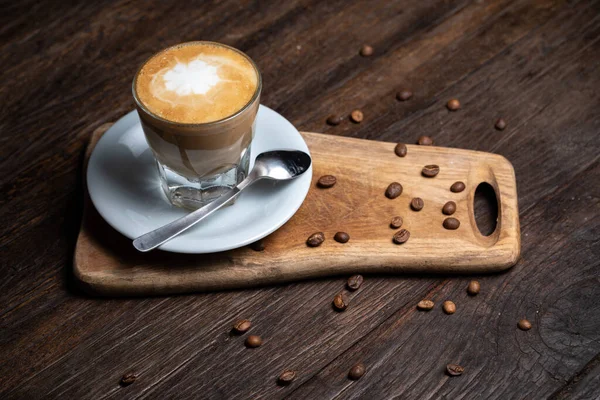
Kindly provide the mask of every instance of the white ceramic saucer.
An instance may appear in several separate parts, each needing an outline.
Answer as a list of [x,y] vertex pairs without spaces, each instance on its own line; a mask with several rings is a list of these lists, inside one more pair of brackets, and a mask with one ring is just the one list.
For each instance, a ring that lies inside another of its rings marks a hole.
[[[133,111],[120,119],[99,140],[90,158],[87,173],[88,190],[92,201],[103,218],[120,233],[132,239],[168,223],[186,214],[185,210],[173,206],[169,203],[160,186],[157,170],[153,156],[144,137],[137,113]],[[294,180],[285,182],[259,181],[244,191],[232,206],[226,207],[179,236],[161,246],[161,250],[182,253],[209,253],[223,251],[247,245],[264,237],[276,230],[292,217],[307,195],[312,177],[312,166],[306,173]],[[252,147],[251,168],[258,153],[275,149],[295,149],[309,152],[306,144],[296,128],[278,113],[261,105],[258,113],[255,137]]]

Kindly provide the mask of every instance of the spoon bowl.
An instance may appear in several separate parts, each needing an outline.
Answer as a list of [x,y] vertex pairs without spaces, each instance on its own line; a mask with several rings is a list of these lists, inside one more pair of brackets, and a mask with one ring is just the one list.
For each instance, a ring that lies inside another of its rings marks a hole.
[[274,180],[287,180],[292,179],[302,174],[307,171],[311,164],[311,158],[307,153],[295,150],[277,150],[262,153],[257,156],[253,169],[249,175],[250,178],[255,173],[254,179],[264,178]]

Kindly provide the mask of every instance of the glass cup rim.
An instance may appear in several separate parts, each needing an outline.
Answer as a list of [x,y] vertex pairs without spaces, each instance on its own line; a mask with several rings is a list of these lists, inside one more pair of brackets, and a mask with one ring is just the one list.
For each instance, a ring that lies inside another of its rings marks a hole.
[[[135,74],[132,84],[132,89],[134,100],[137,106],[150,116],[164,123],[182,127],[194,127],[218,125],[231,120],[241,114],[253,104],[259,96],[262,90],[262,76],[255,62],[245,53],[240,50],[228,45],[212,41],[190,41],[173,45],[165,48],[153,54],[149,57],[140,65]],[[166,119],[150,111],[140,100],[137,95],[136,86],[137,79],[141,70],[151,59],[160,54],[179,46],[193,45],[194,44],[209,44],[223,47],[236,52],[246,58],[252,65],[257,75],[257,87],[251,99],[241,108],[233,114],[219,120],[201,123],[189,123],[177,122]]]

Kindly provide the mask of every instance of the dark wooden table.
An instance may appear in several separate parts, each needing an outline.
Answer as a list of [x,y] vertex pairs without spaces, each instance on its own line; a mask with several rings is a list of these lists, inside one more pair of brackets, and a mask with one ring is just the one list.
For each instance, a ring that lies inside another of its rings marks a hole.
[[[71,399],[176,398],[420,399],[599,398],[600,382],[600,1],[500,0],[317,1],[255,2],[85,1],[3,1],[0,10],[0,106],[1,161],[0,399],[63,398]],[[248,290],[166,297],[105,299],[91,297],[79,290],[71,275],[72,255],[81,215],[83,152],[91,132],[103,123],[116,120],[134,107],[129,87],[137,65],[154,52],[174,43],[202,39],[228,43],[248,53],[258,64],[265,80],[263,103],[283,114],[302,130],[388,141],[414,142],[420,134],[431,134],[439,145],[500,153],[513,162],[517,174],[522,235],[522,258],[514,268],[503,274],[477,277],[483,287],[478,297],[468,299],[465,289],[470,277],[440,276],[369,276],[346,313],[332,312],[331,298],[344,285],[345,277]],[[234,319],[250,318],[265,344],[251,351],[228,332]],[[438,308],[429,313],[416,312],[415,303],[424,298],[455,301],[459,311],[449,317]],[[324,124],[329,113],[348,113],[359,107],[365,114],[363,123]],[[276,378],[285,367],[298,370],[297,380],[287,387],[276,386]],[[360,360],[366,365],[367,374],[356,383],[346,378],[349,368]],[[462,376],[450,378],[443,371],[451,361],[467,368]],[[415,97],[405,103],[395,100],[395,92],[402,87],[412,88]],[[120,376],[130,370],[140,373],[136,383],[121,388]],[[463,109],[452,114],[444,106],[452,97],[460,99]],[[517,320],[526,317],[534,324],[529,332],[517,330]],[[362,57],[357,53],[364,43],[374,46],[374,56]],[[494,130],[494,122],[502,115],[508,123],[504,131]]]

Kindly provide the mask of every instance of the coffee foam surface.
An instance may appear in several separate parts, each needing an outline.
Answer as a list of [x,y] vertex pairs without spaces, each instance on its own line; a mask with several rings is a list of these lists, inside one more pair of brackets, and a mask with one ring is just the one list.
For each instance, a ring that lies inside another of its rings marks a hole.
[[257,88],[258,78],[255,68],[247,58],[235,51],[219,45],[201,43],[203,44],[186,44],[170,48],[154,56],[144,64],[138,74],[135,88],[138,99],[149,111],[165,119],[179,123],[205,123],[219,120],[234,114],[246,105],[252,98]]

